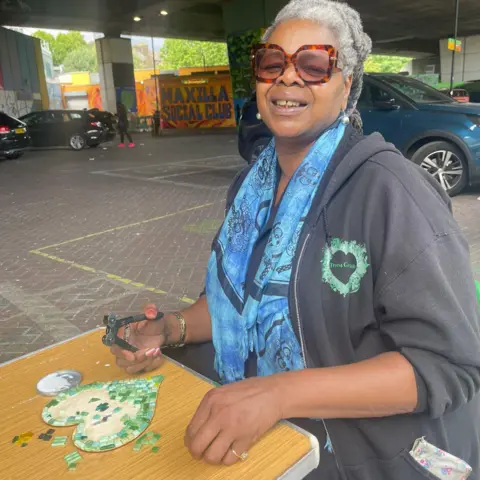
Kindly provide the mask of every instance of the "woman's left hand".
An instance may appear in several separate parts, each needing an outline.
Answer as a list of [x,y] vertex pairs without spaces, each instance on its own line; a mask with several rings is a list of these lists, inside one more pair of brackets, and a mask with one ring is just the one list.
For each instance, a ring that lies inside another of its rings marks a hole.
[[245,452],[264,434],[282,419],[281,395],[279,391],[279,380],[277,374],[269,377],[258,377],[213,389],[206,394],[189,425],[185,435],[185,444],[195,459],[202,459],[211,464],[234,465],[239,459],[232,450],[239,455]]

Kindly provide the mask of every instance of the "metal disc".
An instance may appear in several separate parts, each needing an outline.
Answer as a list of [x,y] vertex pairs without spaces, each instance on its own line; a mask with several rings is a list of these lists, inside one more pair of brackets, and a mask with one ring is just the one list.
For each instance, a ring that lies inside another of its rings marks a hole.
[[82,376],[80,372],[71,370],[61,370],[48,375],[42,378],[37,384],[37,391],[44,396],[55,396],[64,391],[70,389],[79,385],[82,380]]

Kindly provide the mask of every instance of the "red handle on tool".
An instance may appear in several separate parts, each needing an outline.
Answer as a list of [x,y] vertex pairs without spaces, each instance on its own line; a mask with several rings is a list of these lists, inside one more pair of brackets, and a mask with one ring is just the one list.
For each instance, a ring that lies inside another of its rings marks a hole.
[[159,312],[158,309],[155,304],[149,304],[144,307],[144,313],[147,318],[147,320],[155,320]]

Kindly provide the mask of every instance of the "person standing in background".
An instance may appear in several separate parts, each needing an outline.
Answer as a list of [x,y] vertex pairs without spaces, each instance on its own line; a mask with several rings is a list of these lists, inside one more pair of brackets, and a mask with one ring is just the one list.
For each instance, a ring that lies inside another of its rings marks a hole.
[[126,107],[119,101],[117,104],[117,109],[118,125],[120,136],[121,141],[119,145],[118,145],[120,149],[125,147],[124,141],[125,135],[129,141],[128,147],[131,148],[135,147],[133,140],[128,130],[129,125],[128,114]]

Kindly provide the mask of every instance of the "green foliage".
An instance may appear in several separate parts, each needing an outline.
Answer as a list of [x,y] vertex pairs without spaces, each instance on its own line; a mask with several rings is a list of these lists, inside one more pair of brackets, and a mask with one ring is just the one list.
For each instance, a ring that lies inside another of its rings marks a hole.
[[39,38],[48,42],[52,53],[54,66],[58,66],[63,64],[67,55],[76,50],[87,46],[87,43],[80,32],[76,32],[60,33],[55,37],[49,33],[38,29],[33,35],[34,37]]
[[87,46],[87,44],[80,32],[71,32],[67,33],[61,33],[56,37],[53,55],[54,65],[60,65],[64,63],[66,57],[74,51]]
[[228,64],[228,59],[227,46],[223,43],[194,41],[171,39],[166,39],[160,51],[160,58],[161,68],[165,70],[176,69],[183,67],[223,66]]
[[50,47],[51,50],[53,51],[54,46],[55,42],[55,37],[51,34],[47,32],[40,30],[38,30],[31,35],[34,37],[40,39],[48,43]]
[[252,47],[261,41],[263,30],[259,29],[245,32],[241,35],[232,35],[228,36],[227,41],[229,49],[230,61],[230,69],[234,95],[237,99],[250,97],[253,92],[254,85],[254,81],[250,58]]
[[96,51],[94,44],[86,44],[86,45],[76,49],[67,54],[63,63],[65,72],[96,72],[98,69]]
[[402,71],[402,70],[411,59],[412,58],[394,56],[378,55],[370,55],[365,64],[365,71],[372,73],[398,73]]

